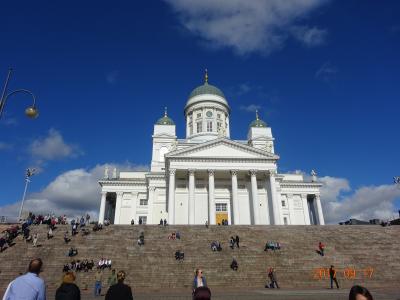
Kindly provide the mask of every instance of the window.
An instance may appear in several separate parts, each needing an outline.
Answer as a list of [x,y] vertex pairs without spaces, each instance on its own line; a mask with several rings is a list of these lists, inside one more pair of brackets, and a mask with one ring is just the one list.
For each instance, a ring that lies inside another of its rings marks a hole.
[[193,118],[192,114],[190,114],[189,117],[189,122],[192,122]]
[[201,117],[201,113],[197,113],[197,118],[200,118]]
[[221,119],[221,114],[217,114],[217,118],[220,119]]
[[227,212],[227,204],[225,203],[216,203],[216,211],[219,212]]
[[288,225],[288,221],[287,217],[284,217],[284,225]]
[[147,222],[147,216],[139,216],[139,225],[141,223],[142,224],[146,224]]
[[197,129],[197,133],[198,133],[202,132],[202,122],[198,122],[196,123]]
[[217,122],[217,131],[219,132],[221,129],[222,123],[221,122]]
[[286,202],[287,201],[283,200],[280,202],[282,203],[282,207],[286,207]]
[[208,121],[207,124],[207,132],[212,132],[212,121]]
[[148,200],[146,199],[140,199],[140,205],[143,206],[147,206],[148,204]]

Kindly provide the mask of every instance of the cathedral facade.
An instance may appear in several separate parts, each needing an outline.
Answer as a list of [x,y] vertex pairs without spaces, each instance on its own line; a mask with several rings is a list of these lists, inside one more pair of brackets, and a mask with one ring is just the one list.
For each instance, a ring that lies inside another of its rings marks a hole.
[[205,83],[191,91],[184,109],[186,137],[181,139],[176,136],[176,125],[166,112],[154,125],[151,168],[149,172],[126,171],[113,171],[111,177],[107,169],[100,182],[101,192],[99,223],[107,219],[114,224],[130,224],[133,219],[136,224],[159,224],[160,219],[167,219],[169,224],[221,224],[225,221],[229,224],[252,225],[296,225],[325,224],[320,199],[321,183],[317,182],[316,173],[312,172],[312,180],[305,180],[302,174],[279,174],[277,164],[279,157],[274,150],[274,140],[271,129],[256,113],[256,119],[250,124],[246,140],[230,140],[230,108],[226,98],[220,89],[208,83],[208,77],[206,73]]

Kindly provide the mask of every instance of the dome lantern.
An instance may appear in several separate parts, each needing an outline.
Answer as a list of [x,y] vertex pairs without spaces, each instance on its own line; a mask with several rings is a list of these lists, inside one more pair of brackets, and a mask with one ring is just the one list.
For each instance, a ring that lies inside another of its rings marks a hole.
[[158,119],[158,122],[157,120],[156,125],[175,125],[174,121],[170,118],[168,117],[167,112],[167,107],[165,107],[164,116],[162,118]]

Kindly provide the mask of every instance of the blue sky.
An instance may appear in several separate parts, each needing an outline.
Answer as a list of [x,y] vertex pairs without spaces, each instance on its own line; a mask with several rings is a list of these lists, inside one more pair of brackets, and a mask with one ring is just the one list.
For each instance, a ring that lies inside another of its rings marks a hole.
[[[163,1],[71,1],[62,3],[51,1],[25,2],[8,1],[2,5],[1,31],[0,80],[4,80],[9,66],[15,69],[8,89],[23,88],[32,90],[37,96],[40,117],[34,121],[24,118],[23,111],[31,100],[22,94],[9,99],[0,126],[0,207],[0,214],[9,214],[21,197],[24,184],[24,170],[33,165],[42,171],[32,179],[29,198],[36,199],[33,206],[54,201],[62,208],[68,200],[68,189],[49,197],[49,188],[65,174],[68,183],[75,174],[94,177],[105,163],[117,164],[121,168],[136,168],[149,165],[151,158],[151,135],[154,123],[163,113],[164,105],[177,125],[178,136],[184,137],[183,107],[191,90],[202,83],[204,69],[208,68],[210,82],[223,90],[231,106],[231,137],[245,140],[249,123],[254,119],[254,108],[259,107],[262,118],[271,126],[276,140],[276,152],[280,155],[279,170],[283,172],[298,170],[305,172],[315,169],[331,189],[326,195],[325,208],[337,208],[337,213],[331,220],[354,216],[365,217],[384,216],[400,208],[400,190],[392,186],[392,176],[400,175],[398,117],[400,110],[400,20],[400,3],[396,1],[318,1],[310,0],[276,1],[219,1],[169,0]],[[89,192],[82,190],[82,197],[89,197],[91,203],[81,209],[96,211],[98,191],[94,188]],[[367,201],[363,193],[373,196]]]

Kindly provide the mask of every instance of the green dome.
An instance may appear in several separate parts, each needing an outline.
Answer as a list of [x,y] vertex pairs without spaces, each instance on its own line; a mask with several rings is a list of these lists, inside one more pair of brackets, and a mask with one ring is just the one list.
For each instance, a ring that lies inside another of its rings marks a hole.
[[259,119],[254,120],[252,123],[251,121],[250,127],[267,127],[267,124],[263,121]]
[[174,121],[170,118],[167,115],[167,110],[165,107],[165,112],[163,117],[157,120],[156,125],[175,125]]
[[249,127],[267,127],[267,125],[263,120],[259,119],[258,112],[256,109],[256,119],[253,121],[251,123]]
[[210,94],[219,96],[223,98],[225,98],[225,97],[222,91],[218,88],[205,82],[204,84],[196,88],[190,93],[189,98],[189,99],[196,96],[206,94]]

